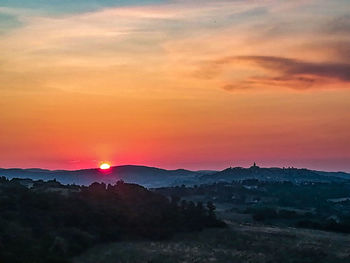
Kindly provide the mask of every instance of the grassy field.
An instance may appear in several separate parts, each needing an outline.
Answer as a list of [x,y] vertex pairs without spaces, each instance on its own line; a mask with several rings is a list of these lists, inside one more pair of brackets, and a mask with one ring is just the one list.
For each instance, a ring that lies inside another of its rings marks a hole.
[[343,263],[350,262],[350,236],[348,235],[312,230],[273,227],[261,225],[244,225],[228,222],[230,226],[226,229],[213,229],[207,230],[197,233],[176,235],[173,239],[168,241],[152,242],[144,241],[122,242],[102,245],[91,249],[82,255],[74,259],[74,263],[153,263],[202,262],[239,263],[245,262],[254,263],[272,263],[276,262],[291,263],[309,263],[313,262],[321,263],[325,262]]

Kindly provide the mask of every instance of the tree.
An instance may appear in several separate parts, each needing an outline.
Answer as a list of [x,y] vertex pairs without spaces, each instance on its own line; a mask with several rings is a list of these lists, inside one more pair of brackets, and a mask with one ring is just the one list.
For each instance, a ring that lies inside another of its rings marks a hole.
[[208,214],[209,218],[214,219],[216,219],[215,211],[216,209],[215,205],[210,201],[207,202]]

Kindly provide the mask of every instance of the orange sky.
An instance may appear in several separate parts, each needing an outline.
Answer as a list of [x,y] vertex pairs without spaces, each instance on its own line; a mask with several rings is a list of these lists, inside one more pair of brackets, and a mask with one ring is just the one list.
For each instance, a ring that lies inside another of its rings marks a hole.
[[306,0],[291,1],[209,1],[204,0],[186,1],[134,1],[132,5],[111,6],[107,4],[85,8],[83,2],[73,13],[63,6],[37,8],[33,0],[31,5],[19,7],[20,0],[0,7],[0,167],[37,167],[55,169],[77,169],[97,166],[100,161],[110,161],[112,165],[127,164],[142,164],[167,168],[220,169],[229,166],[250,165],[254,161],[264,166],[292,166],[318,169],[350,171],[350,16],[350,5],[345,1]]

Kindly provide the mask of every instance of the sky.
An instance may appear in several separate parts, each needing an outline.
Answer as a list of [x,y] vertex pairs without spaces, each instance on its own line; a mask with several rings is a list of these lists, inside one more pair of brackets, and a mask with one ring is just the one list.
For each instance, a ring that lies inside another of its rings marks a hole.
[[133,164],[154,166],[171,169],[223,169],[229,166],[249,166],[255,161],[259,166],[300,167],[331,171],[350,171],[350,2],[346,0],[296,0],[292,1],[272,0],[102,0],[0,0],[0,167],[36,167],[52,169],[78,169],[96,167],[104,160],[114,165]]

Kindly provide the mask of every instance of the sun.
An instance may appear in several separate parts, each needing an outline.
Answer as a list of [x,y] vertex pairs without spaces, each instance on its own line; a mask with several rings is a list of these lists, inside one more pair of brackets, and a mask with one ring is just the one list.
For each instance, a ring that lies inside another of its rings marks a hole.
[[100,165],[100,169],[105,170],[110,169],[110,167],[111,167],[109,163],[103,163]]

